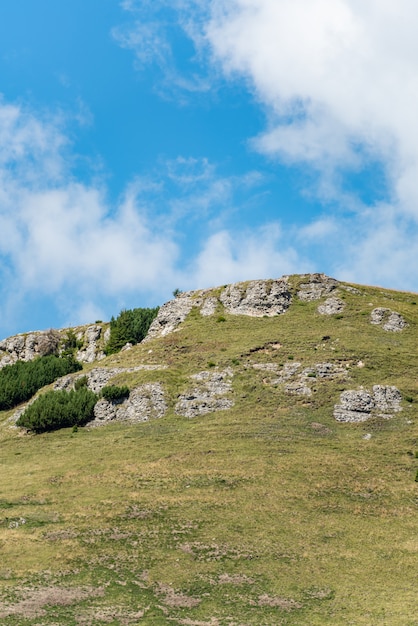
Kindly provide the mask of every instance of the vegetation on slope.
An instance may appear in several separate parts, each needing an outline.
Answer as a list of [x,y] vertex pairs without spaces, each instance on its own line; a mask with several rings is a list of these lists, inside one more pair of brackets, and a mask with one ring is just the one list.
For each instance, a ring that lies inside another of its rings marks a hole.
[[107,355],[118,352],[122,347],[128,343],[135,344],[140,343],[145,337],[152,322],[155,318],[160,308],[138,308],[126,310],[122,310],[116,318],[112,317],[110,323],[110,337],[105,349]]
[[[418,364],[416,360],[418,312],[413,295],[362,287],[360,295],[344,293],[347,306],[341,317],[318,315],[316,302],[294,302],[287,313],[275,318],[257,319],[226,314],[204,318],[194,310],[178,332],[109,357],[100,366],[168,365],[167,369],[122,372],[111,381],[119,386],[162,381],[171,407],[190,384],[188,376],[205,369],[232,368],[235,407],[190,420],[175,414],[172,408],[164,418],[134,425],[113,424],[103,428],[58,431],[24,438],[11,428],[6,412],[0,434],[3,473],[0,495],[0,541],[3,549],[0,570],[0,622],[6,626],[65,625],[158,626],[223,626],[332,625],[413,625],[416,621],[417,496],[418,392]],[[375,384],[396,385],[408,401],[392,419],[375,418],[360,424],[337,424],[331,410],[343,389]],[[274,363],[279,366],[296,361],[307,367],[319,362],[337,362],[347,367],[349,380],[312,380],[312,397],[288,396],[282,386],[266,384],[266,374],[252,365]],[[378,306],[394,307],[410,324],[402,333],[387,333],[369,323],[371,309]]]
[[94,407],[98,397],[84,386],[81,389],[68,391],[60,390],[47,392],[39,396],[34,403],[29,406],[16,422],[17,426],[23,427],[36,433],[40,433],[55,430],[62,428],[76,426],[81,426],[94,419]]
[[8,410],[29,399],[41,388],[53,382],[58,378],[67,374],[75,372],[83,368],[82,366],[70,356],[66,357],[60,357],[52,355],[37,358],[31,361],[24,362],[18,361],[12,365],[8,365],[0,369],[0,410]]

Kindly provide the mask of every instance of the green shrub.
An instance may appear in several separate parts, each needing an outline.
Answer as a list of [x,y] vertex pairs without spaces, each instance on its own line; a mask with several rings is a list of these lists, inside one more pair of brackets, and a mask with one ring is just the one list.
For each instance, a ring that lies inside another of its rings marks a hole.
[[121,401],[128,397],[130,393],[129,387],[125,386],[120,386],[110,385],[104,387],[101,392],[102,397],[107,400],[111,402],[116,402]]
[[84,387],[87,387],[88,383],[88,379],[86,375],[85,375],[78,378],[76,379],[74,383],[74,389],[77,390],[78,390]]
[[64,390],[46,392],[38,397],[33,404],[29,406],[16,422],[17,425],[37,433],[55,430],[66,427],[82,426],[94,418],[94,409],[97,399],[96,394],[84,387],[76,391],[72,390],[68,392]]
[[53,382],[58,378],[67,374],[78,371],[82,368],[81,364],[76,361],[71,357],[60,357],[52,355],[37,358],[29,362],[18,361],[12,365],[8,365],[0,370],[0,410],[7,410],[15,407],[20,403],[28,400],[42,387]]
[[151,324],[158,312],[159,308],[139,308],[128,310],[123,310],[116,319],[112,317],[110,324],[110,337],[108,343],[105,348],[105,353],[108,355],[118,352],[126,343],[136,344],[142,341],[146,335]]

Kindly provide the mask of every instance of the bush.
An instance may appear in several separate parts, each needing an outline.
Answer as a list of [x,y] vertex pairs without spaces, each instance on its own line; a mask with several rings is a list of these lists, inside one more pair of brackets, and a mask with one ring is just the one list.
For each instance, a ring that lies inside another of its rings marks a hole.
[[129,396],[130,392],[129,388],[126,386],[120,386],[110,385],[104,387],[101,392],[102,397],[110,402],[117,402],[123,400]]
[[69,356],[64,358],[51,355],[37,358],[32,361],[25,362],[19,361],[11,365],[6,366],[0,370],[0,410],[7,410],[15,407],[20,403],[28,400],[42,387],[53,382],[58,378],[67,374],[82,370],[82,365]]
[[128,310],[123,310],[116,319],[112,317],[110,324],[110,337],[108,343],[105,348],[105,353],[108,355],[118,352],[127,343],[136,344],[142,341],[146,335],[151,324],[158,312],[159,308],[139,308]]
[[66,427],[82,426],[94,418],[94,409],[97,399],[96,394],[84,387],[76,391],[74,390],[68,392],[64,390],[46,392],[38,397],[33,404],[29,406],[16,422],[17,425],[37,433],[55,430]]
[[76,391],[82,388],[86,388],[88,385],[88,379],[86,375],[76,379],[74,383],[74,388]]

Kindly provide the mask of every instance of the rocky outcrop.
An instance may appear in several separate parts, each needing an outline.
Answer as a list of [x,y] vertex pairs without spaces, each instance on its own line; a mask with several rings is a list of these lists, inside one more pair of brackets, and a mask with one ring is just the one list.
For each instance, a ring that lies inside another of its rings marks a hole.
[[312,274],[307,276],[307,281],[299,286],[299,290],[297,294],[298,298],[303,301],[313,301],[321,299],[325,295],[329,294],[339,286],[339,282],[336,280],[323,274]]
[[345,303],[341,299],[335,296],[330,296],[332,297],[327,298],[324,303],[318,306],[317,311],[322,315],[332,315],[340,313],[345,309]]
[[362,422],[377,416],[385,418],[391,418],[393,414],[402,410],[400,403],[402,398],[401,394],[397,388],[393,386],[374,385],[372,391],[367,390],[362,388],[358,390],[348,390],[341,393],[340,400],[340,404],[335,405],[334,410],[334,418],[340,422]]
[[123,421],[133,423],[138,423],[163,417],[167,411],[167,407],[162,386],[160,383],[147,383],[131,390],[129,397],[122,402],[110,402],[102,398],[96,403],[94,410],[95,419],[87,425],[92,427],[106,424],[112,421]]
[[96,324],[86,327],[77,327],[70,329],[40,331],[16,335],[0,341],[0,368],[18,361],[30,361],[37,357],[55,353],[63,350],[68,342],[69,333],[75,336],[80,347],[76,354],[76,358],[81,362],[88,363],[103,359],[105,355],[103,349],[109,338],[110,332],[108,327],[105,332],[103,325]]
[[83,342],[83,346],[76,354],[76,359],[83,363],[91,363],[97,360],[101,360],[106,357],[102,349],[103,341],[101,346],[99,342],[102,332],[102,326],[96,324],[88,327],[84,332],[80,331],[77,335],[77,339]]
[[380,308],[376,308],[371,312],[370,323],[376,325],[380,325],[385,331],[394,332],[399,332],[403,330],[408,325],[404,318],[399,313],[392,310],[388,308],[382,308],[378,307]]
[[288,277],[283,277],[275,280],[257,280],[244,283],[236,283],[217,289],[211,289],[181,293],[174,299],[164,304],[159,310],[157,317],[153,322],[144,341],[158,337],[162,337],[176,330],[180,324],[184,321],[193,308],[198,308],[202,316],[211,316],[220,308],[233,315],[247,315],[255,317],[274,316],[282,314],[289,308],[292,298]]
[[272,376],[264,379],[264,383],[275,386],[280,385],[284,385],[285,392],[292,395],[310,396],[312,393],[312,384],[316,381],[321,381],[338,378],[343,379],[347,377],[347,369],[340,364],[328,363],[318,363],[302,369],[302,364],[298,362],[285,363],[282,367],[272,363],[265,363],[253,364],[253,369],[269,372]]
[[238,283],[229,285],[221,292],[220,299],[226,311],[231,314],[238,315],[246,315],[254,317],[261,317],[265,316],[270,317],[282,314],[289,308],[292,299],[289,282],[287,277],[274,280],[265,280],[251,281],[247,283]]
[[186,417],[191,418],[221,410],[225,410],[230,408],[235,404],[230,396],[231,392],[233,371],[229,367],[224,370],[203,371],[191,376],[193,383],[193,387],[187,392],[179,397],[175,407],[175,412],[179,415]]
[[[163,365],[141,365],[133,367],[125,368],[121,367],[117,368],[110,368],[100,367],[92,369],[86,376],[87,378],[87,387],[95,393],[99,393],[116,375],[123,373],[132,373],[145,370],[149,371],[166,369],[167,366]],[[75,381],[83,377],[86,374],[80,373],[65,376],[57,380],[54,384],[54,389],[65,389],[69,390],[74,388]]]

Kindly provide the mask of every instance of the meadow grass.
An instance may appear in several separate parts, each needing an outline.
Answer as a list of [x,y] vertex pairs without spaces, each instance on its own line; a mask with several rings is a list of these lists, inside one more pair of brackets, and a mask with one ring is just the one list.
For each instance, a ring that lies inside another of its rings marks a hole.
[[[119,374],[112,382],[133,386],[158,380],[163,383],[170,406],[166,417],[135,425],[117,423],[98,428],[65,429],[40,435],[23,435],[6,421],[11,413],[4,413],[0,433],[1,479],[0,502],[0,620],[4,626],[126,624],[203,626],[353,624],[418,625],[416,610],[417,508],[417,395],[416,330],[418,311],[412,295],[359,286],[361,294],[342,293],[347,306],[341,317],[318,315],[316,303],[294,302],[286,315],[258,319],[224,314],[204,318],[194,309],[178,332],[107,358],[101,365],[130,367],[140,364],[167,365],[167,369]],[[174,414],[175,399],[190,386],[189,376],[210,366],[233,369],[234,408],[191,419]],[[409,400],[391,420],[376,418],[361,424],[338,424],[331,413],[341,391],[375,384],[396,385]],[[288,396],[281,385],[266,385],[266,372],[253,369],[253,364],[274,363],[280,366],[293,361],[308,366],[329,361],[344,365],[348,377],[325,381],[312,380],[312,397]],[[370,310],[382,305],[402,313],[410,325],[401,333],[387,333],[369,322]],[[51,588],[61,591],[61,601],[48,599]],[[68,590],[78,590],[79,596],[64,602]]]

